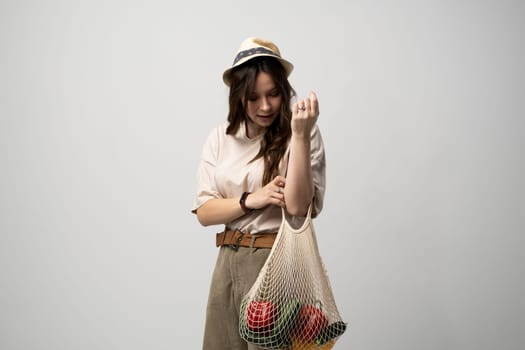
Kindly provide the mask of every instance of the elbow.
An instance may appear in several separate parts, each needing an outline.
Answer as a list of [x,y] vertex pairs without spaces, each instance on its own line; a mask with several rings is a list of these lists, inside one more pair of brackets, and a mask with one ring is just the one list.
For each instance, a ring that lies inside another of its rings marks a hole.
[[197,218],[200,224],[205,227],[208,226],[210,226],[212,224],[209,219],[208,219],[206,215],[202,215],[204,214],[199,210],[196,211]]
[[205,227],[212,225],[213,223],[203,218],[199,218],[198,216],[198,220],[201,225]]
[[211,225],[210,223],[202,219],[198,218],[199,223],[203,226],[206,227]]
[[308,212],[308,205],[294,205],[288,206],[287,204],[286,211],[287,211],[289,215],[294,216],[306,217],[306,216]]
[[309,208],[313,201],[313,195],[306,194],[298,198],[300,196],[294,197],[292,196],[288,198],[285,198],[286,205],[286,209],[287,213],[293,216],[306,217],[308,213]]

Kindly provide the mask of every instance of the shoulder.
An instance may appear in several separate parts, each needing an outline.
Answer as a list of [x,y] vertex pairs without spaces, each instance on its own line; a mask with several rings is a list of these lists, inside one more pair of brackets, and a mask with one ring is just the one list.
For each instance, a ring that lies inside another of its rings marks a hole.
[[225,121],[218,124],[211,130],[210,134],[214,134],[218,136],[226,136],[226,130],[228,126],[228,122],[226,121]]
[[228,124],[228,122],[222,122],[211,129],[207,136],[206,141],[208,143],[217,143],[224,139],[227,136],[226,131]]

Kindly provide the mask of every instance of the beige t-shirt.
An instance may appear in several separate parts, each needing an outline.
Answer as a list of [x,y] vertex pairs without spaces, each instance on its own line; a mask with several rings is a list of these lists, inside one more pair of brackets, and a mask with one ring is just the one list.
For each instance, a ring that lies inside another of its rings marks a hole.
[[[240,197],[244,191],[254,192],[262,187],[262,178],[264,170],[264,163],[262,157],[250,163],[259,151],[263,135],[251,139],[246,136],[246,124],[241,124],[238,131],[235,135],[226,135],[226,129],[229,123],[225,122],[212,130],[204,145],[197,173],[197,193],[192,209],[193,213],[208,200],[214,198],[229,198]],[[263,209],[252,211],[227,224],[227,227],[250,233],[276,232],[280,227],[282,216],[281,208],[271,205]],[[314,195],[313,212],[320,213],[323,206],[325,187],[325,161],[324,144],[317,124],[313,129],[311,135],[311,162],[314,187]],[[286,161],[281,161],[280,174],[284,175],[286,171]],[[287,160],[289,153],[288,149],[282,160]]]

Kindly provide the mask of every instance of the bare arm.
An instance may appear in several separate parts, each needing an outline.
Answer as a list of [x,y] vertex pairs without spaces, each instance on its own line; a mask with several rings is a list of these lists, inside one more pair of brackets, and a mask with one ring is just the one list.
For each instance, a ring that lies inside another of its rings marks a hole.
[[210,199],[197,209],[196,213],[199,221],[203,226],[218,224],[224,224],[232,221],[245,214],[239,204],[240,197],[235,198],[215,199]]
[[[241,196],[233,198],[216,198],[210,199],[197,209],[196,213],[200,223],[205,226],[219,224],[225,224],[234,220],[246,214],[240,206],[239,201]],[[260,209],[270,205],[276,205],[284,208],[284,190],[286,179],[281,176],[277,176],[269,183],[255,192],[248,195],[245,202],[246,207],[252,209]]]
[[311,132],[317,120],[319,113],[318,102],[316,94],[311,92],[307,98],[294,104],[292,110],[292,134],[290,146],[290,157],[288,165],[287,180],[285,190],[285,199],[287,211],[292,215],[305,216],[312,201],[314,193],[310,154],[311,145],[310,142]]

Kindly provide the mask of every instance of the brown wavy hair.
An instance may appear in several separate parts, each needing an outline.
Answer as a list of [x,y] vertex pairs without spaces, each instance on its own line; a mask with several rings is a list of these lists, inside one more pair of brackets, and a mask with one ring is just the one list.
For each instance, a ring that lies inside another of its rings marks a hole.
[[247,114],[244,101],[247,101],[254,90],[257,76],[260,72],[264,72],[270,75],[281,98],[281,105],[280,110],[276,119],[267,129],[261,142],[261,146],[259,152],[250,162],[252,162],[260,158],[264,158],[264,170],[262,182],[263,186],[268,183],[279,174],[279,164],[286,151],[288,142],[291,136],[291,118],[292,114],[290,106],[291,99],[296,93],[288,81],[286,72],[280,62],[274,58],[263,56],[257,57],[235,68],[231,73],[231,80],[229,98],[229,108],[227,134],[231,135],[235,134],[247,118]]

